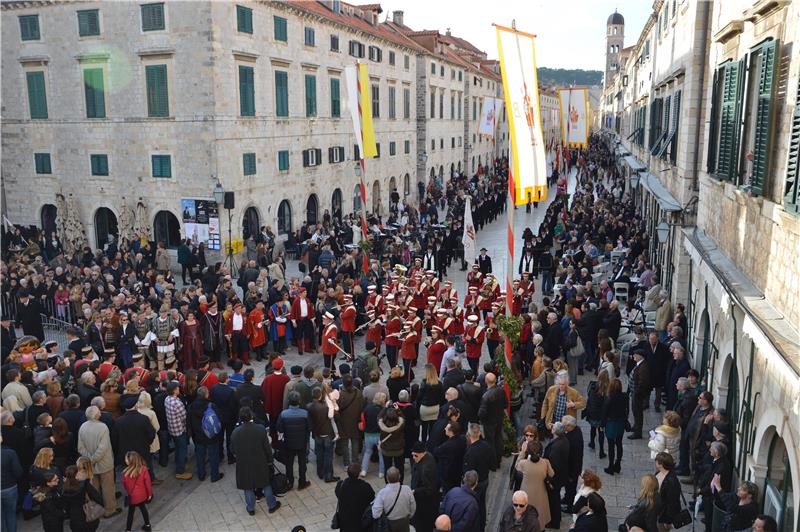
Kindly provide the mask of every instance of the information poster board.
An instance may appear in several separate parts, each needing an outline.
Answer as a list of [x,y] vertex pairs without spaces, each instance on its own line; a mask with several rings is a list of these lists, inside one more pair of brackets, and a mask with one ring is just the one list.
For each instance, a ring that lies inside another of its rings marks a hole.
[[212,199],[201,199],[183,198],[181,201],[182,218],[184,230],[184,237],[190,239],[196,243],[205,242],[208,250],[221,250],[220,225],[217,203]]

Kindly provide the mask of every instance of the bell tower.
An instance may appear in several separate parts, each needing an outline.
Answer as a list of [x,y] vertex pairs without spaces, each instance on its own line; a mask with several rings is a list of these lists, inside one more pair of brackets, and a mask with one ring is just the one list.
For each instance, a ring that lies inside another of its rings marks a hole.
[[620,68],[620,56],[624,43],[624,17],[616,11],[609,16],[607,22],[606,45],[606,64],[604,82],[604,86],[608,85],[613,77]]

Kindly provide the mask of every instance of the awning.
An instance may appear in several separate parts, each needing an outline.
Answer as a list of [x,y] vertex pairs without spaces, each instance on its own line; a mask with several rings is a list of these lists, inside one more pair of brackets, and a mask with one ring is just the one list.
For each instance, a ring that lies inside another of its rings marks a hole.
[[640,172],[642,186],[651,193],[657,200],[662,210],[669,212],[675,212],[683,210],[681,205],[655,175],[647,172]]
[[632,169],[630,170],[636,171],[645,170],[646,166],[640,162],[634,157],[634,156],[630,155],[623,158],[624,162]]

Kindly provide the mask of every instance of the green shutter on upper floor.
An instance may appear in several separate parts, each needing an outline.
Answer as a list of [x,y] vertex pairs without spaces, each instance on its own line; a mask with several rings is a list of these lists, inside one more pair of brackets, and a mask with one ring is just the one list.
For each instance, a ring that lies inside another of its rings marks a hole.
[[155,178],[171,178],[171,155],[151,155],[152,176]]
[[33,40],[37,40],[41,39],[40,32],[38,15],[34,14],[35,15],[24,15],[19,17],[20,30],[21,34],[21,40],[26,41]]
[[278,167],[279,171],[288,171],[290,166],[289,151],[287,150],[282,150],[278,152]]
[[51,158],[49,153],[35,153],[35,174],[52,174],[51,163]]
[[28,94],[30,115],[31,119],[48,119],[48,112],[44,72],[42,71],[28,71],[26,75]]
[[755,125],[755,142],[753,152],[753,166],[750,184],[752,194],[762,195],[768,175],[770,155],[771,137],[774,109],[773,101],[776,82],[778,44],[778,40],[771,40],[760,45],[760,66],[758,74],[758,90]]
[[252,14],[252,9],[241,5],[236,5],[237,23],[237,32],[252,34],[253,33]]
[[316,76],[312,75],[305,75],[305,101],[306,117],[317,117],[316,104]]
[[287,21],[285,18],[277,16],[273,16],[274,26],[274,40],[279,41],[286,42],[288,39],[287,25]]
[[289,117],[288,96],[288,73],[284,71],[275,71],[275,91],[276,113],[276,117]]
[[142,31],[148,31],[165,30],[164,3],[155,3],[153,4],[145,4],[140,6],[141,12]]
[[95,9],[90,10],[81,10],[77,12],[79,31],[79,36],[83,37],[100,35],[99,10]]
[[108,160],[107,155],[103,154],[90,154],[91,174],[95,176],[109,176]]
[[86,106],[86,114],[87,118],[105,118],[104,85],[103,68],[84,69],[84,87]]
[[159,65],[147,65],[145,70],[146,76],[148,117],[169,117],[169,97],[167,71],[167,65],[161,64]]
[[800,79],[798,79],[798,85],[795,100],[795,109],[792,117],[788,150],[787,167],[784,190],[784,207],[785,211],[800,215]]
[[252,175],[256,175],[256,154],[251,152],[252,153],[243,153],[243,173],[245,176]]
[[340,86],[340,80],[337,78],[331,78],[330,81],[331,103],[331,116],[336,118],[340,117],[341,113]]
[[246,117],[255,116],[254,89],[254,70],[252,67],[240,65],[239,68],[239,82],[240,104],[240,116]]
[[724,78],[722,84],[720,123],[720,130],[718,146],[716,170],[718,178],[730,180],[735,177],[738,167],[738,146],[741,105],[741,90],[744,71],[743,61],[727,63],[724,70]]

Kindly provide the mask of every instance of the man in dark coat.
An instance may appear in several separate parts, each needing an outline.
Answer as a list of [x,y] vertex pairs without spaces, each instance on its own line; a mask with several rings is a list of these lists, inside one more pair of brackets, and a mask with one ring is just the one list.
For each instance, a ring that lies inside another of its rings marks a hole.
[[463,472],[474,471],[478,474],[478,483],[474,491],[478,499],[480,515],[480,530],[484,530],[486,523],[486,494],[489,482],[489,472],[494,463],[494,451],[489,443],[481,437],[480,425],[470,423],[467,433],[467,438],[468,446],[464,456]]
[[423,443],[417,441],[411,449],[412,463],[412,476],[410,485],[416,501],[416,513],[412,519],[412,523],[418,532],[432,532],[434,521],[438,515],[439,493],[439,485],[436,462],[432,454],[427,452]]
[[288,407],[281,412],[276,422],[276,430],[282,437],[283,444],[282,449],[284,458],[282,460],[286,467],[286,473],[289,486],[293,486],[294,478],[294,461],[297,457],[299,473],[298,490],[302,490],[311,485],[306,476],[307,466],[308,443],[312,430],[310,417],[308,412],[300,406],[301,396],[297,391],[291,391],[288,395]]
[[484,433],[489,444],[494,449],[494,460],[491,469],[496,470],[501,462],[503,450],[503,424],[507,402],[505,391],[496,384],[496,376],[492,373],[487,373],[485,377],[485,382],[488,388],[483,396],[478,413],[478,417],[483,427]]
[[568,415],[563,417],[562,422],[566,429],[565,437],[570,444],[568,470],[568,479],[565,489],[564,504],[562,507],[566,513],[572,513],[572,504],[575,499],[578,479],[583,470],[583,450],[584,443],[581,429],[577,424],[576,418]]
[[479,267],[481,274],[485,276],[488,273],[492,273],[492,263],[491,258],[487,254],[487,248],[483,248],[480,250],[480,254],[475,260]]
[[251,413],[254,417],[255,422],[260,424],[266,426],[266,416],[263,404],[263,393],[260,387],[252,383],[254,378],[255,372],[252,368],[248,368],[244,373],[244,382],[235,388],[236,397],[240,407],[247,406],[251,409]]
[[616,344],[619,336],[622,318],[619,309],[619,303],[617,300],[613,300],[609,305],[609,309],[603,318],[603,327],[607,330],[609,337],[613,339]]
[[465,378],[464,371],[461,369],[460,364],[455,364],[455,359],[451,357],[446,362],[446,371],[442,379],[442,385],[445,390],[452,387],[456,388],[461,384],[465,382]]
[[235,428],[238,417],[238,411],[239,407],[234,387],[230,386],[227,372],[221,372],[218,376],[219,383],[211,387],[210,394],[210,401],[215,404],[219,413],[225,441],[225,446],[220,445],[220,461],[223,456],[223,450],[227,452],[228,461],[229,465],[235,463],[235,459],[231,450],[231,441],[232,433]]
[[11,317],[4,313],[0,322],[0,331],[2,335],[0,339],[0,348],[2,351],[2,363],[4,364],[6,360],[17,340],[15,328],[12,325]]
[[86,420],[84,410],[80,408],[80,397],[76,394],[70,394],[65,400],[66,409],[62,410],[57,417],[64,419],[66,422],[72,435],[71,440],[72,451],[77,452],[78,432],[81,426]]
[[457,422],[451,421],[446,427],[445,432],[448,438],[447,440],[434,449],[433,453],[438,469],[440,483],[444,491],[449,490],[458,486],[460,482],[463,463],[463,459],[466,449],[466,442],[465,438],[461,433],[461,425]]
[[476,376],[473,370],[469,369],[464,372],[465,382],[456,387],[459,393],[459,398],[468,405],[468,411],[466,416],[461,417],[469,422],[477,422],[477,413],[480,407],[483,392],[480,386],[475,382]]
[[643,414],[643,410],[648,401],[650,392],[650,371],[647,363],[644,358],[646,354],[640,350],[635,350],[633,354],[635,365],[631,373],[629,385],[629,392],[631,399],[631,408],[633,413],[634,421],[632,429],[628,439],[642,439]]
[[262,425],[253,422],[253,413],[249,407],[241,407],[239,414],[240,425],[234,430],[232,437],[232,450],[236,459],[236,483],[237,489],[244,490],[246,508],[249,515],[255,515],[256,496],[254,491],[262,489],[268,505],[269,513],[273,513],[282,505],[274,496],[271,484],[273,468],[273,455],[266,428]]
[[654,401],[655,412],[661,412],[661,400],[665,385],[667,368],[670,359],[668,350],[664,345],[658,341],[658,334],[655,332],[651,332],[648,338],[648,342],[646,348],[645,357],[650,375],[650,383],[655,392]]
[[676,342],[671,345],[669,349],[672,354],[672,358],[667,367],[667,380],[664,382],[667,389],[667,401],[666,410],[673,410],[677,397],[677,392],[676,385],[679,378],[686,377],[691,368],[686,358],[685,351],[681,345]]
[[564,340],[562,329],[557,314],[553,312],[549,312],[547,318],[547,323],[546,328],[543,332],[544,341],[542,346],[546,355],[552,359],[560,358],[562,353],[562,347]]
[[478,474],[474,471],[467,471],[463,477],[463,482],[461,486],[450,489],[445,496],[440,506],[440,512],[448,515],[451,519],[452,526],[451,530],[467,532],[476,532],[483,529],[480,525],[480,513],[479,506],[475,490],[478,484]]
[[30,335],[36,337],[40,342],[44,342],[45,337],[41,317],[43,310],[41,306],[35,298],[31,298],[28,290],[23,289],[18,292],[19,298],[19,304],[17,307],[17,315],[16,326],[22,328],[24,335]]
[[543,456],[549,460],[554,471],[554,475],[551,480],[552,490],[548,490],[548,495],[550,507],[551,521],[547,525],[548,528],[560,528],[561,511],[560,504],[560,494],[561,490],[567,483],[569,479],[569,466],[570,444],[565,435],[566,431],[564,425],[560,422],[555,422],[551,429],[553,438],[545,448]]
[[124,463],[125,456],[128,451],[134,451],[138,453],[143,457],[147,455],[150,451],[150,446],[156,436],[156,432],[148,417],[138,412],[135,403],[130,409],[126,410],[124,414],[115,420],[115,425],[117,436],[117,463]]
[[583,303],[581,318],[576,321],[576,327],[580,338],[583,342],[585,353],[584,359],[586,363],[584,367],[578,366],[579,374],[583,374],[584,369],[591,370],[598,367],[598,361],[596,355],[596,350],[598,339],[598,333],[602,326],[603,315],[593,307],[595,304]]
[[209,389],[201,385],[197,390],[197,396],[188,407],[188,422],[190,435],[194,443],[198,479],[204,482],[206,475],[205,464],[207,455],[211,471],[211,483],[215,482],[221,479],[225,474],[219,472],[219,460],[221,440],[225,430],[221,430],[218,434],[210,436],[202,429],[204,414],[210,405],[213,410],[221,421],[221,413],[218,407],[209,401]]

